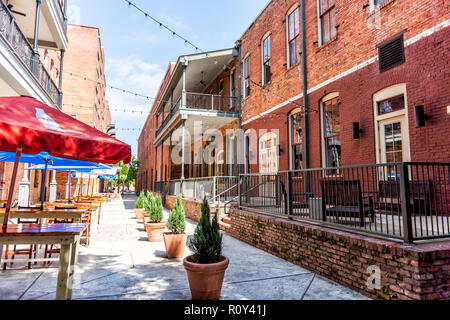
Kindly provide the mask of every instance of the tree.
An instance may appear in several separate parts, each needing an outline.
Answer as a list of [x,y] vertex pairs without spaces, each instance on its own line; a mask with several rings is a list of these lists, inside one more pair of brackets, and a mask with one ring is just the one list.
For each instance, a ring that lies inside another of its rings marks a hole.
[[140,161],[139,161],[133,157],[129,165],[126,180],[127,180],[128,190],[129,190],[130,185],[135,186],[135,182],[137,177],[137,175],[140,165]]

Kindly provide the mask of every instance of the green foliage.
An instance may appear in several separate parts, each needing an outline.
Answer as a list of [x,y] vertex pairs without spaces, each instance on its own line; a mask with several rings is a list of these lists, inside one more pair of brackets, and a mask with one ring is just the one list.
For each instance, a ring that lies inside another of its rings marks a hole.
[[206,196],[203,201],[201,209],[202,213],[201,219],[189,244],[189,248],[194,252],[193,258],[193,262],[196,263],[206,264],[219,262],[222,254],[222,235],[219,228],[218,218],[216,213],[212,222],[210,222],[210,208]]
[[146,199],[144,207],[146,211],[149,215],[150,223],[160,223],[163,219],[163,207],[162,203],[161,198],[160,196],[156,197],[154,197],[152,193],[148,193],[148,197]]
[[172,211],[170,213],[169,218],[167,224],[167,228],[172,232],[175,234],[182,234],[184,233],[186,229],[186,225],[184,208],[183,208],[181,196],[179,196]]
[[140,209],[144,208],[145,200],[146,202],[146,197],[144,192],[141,192],[139,195],[139,196],[135,205],[135,208]]

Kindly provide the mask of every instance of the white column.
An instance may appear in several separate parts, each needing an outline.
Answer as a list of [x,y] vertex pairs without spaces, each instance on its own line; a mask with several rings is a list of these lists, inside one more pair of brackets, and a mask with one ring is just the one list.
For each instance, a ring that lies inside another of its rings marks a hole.
[[183,194],[184,189],[185,171],[185,147],[186,149],[185,142],[185,120],[182,120],[182,160],[181,181],[181,185],[180,192],[182,196]]
[[27,169],[29,165],[25,163],[24,168],[24,172],[23,177],[20,183],[19,184],[19,201],[18,205],[21,207],[29,207],[30,195],[30,186],[31,184],[29,178],[29,170],[27,170]]
[[56,172],[57,171],[53,170],[53,176],[52,180],[50,184],[50,188],[49,199],[50,202],[54,202],[56,200],[57,192],[57,185],[56,176]]

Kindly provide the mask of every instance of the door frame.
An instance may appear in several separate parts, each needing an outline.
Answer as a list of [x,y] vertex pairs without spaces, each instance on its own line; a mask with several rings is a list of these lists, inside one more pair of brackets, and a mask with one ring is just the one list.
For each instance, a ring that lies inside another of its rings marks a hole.
[[[373,95],[374,129],[375,127],[375,143],[376,163],[379,164],[381,163],[381,154],[380,129],[380,123],[387,120],[403,117],[405,125],[405,127],[401,129],[406,133],[403,137],[404,143],[403,161],[407,162],[411,161],[410,144],[409,117],[408,119],[408,99],[407,95],[406,84],[402,83],[403,84],[397,84],[386,88],[379,91]],[[380,102],[403,94],[405,101],[405,109],[397,111],[382,115],[378,115],[378,102]]]

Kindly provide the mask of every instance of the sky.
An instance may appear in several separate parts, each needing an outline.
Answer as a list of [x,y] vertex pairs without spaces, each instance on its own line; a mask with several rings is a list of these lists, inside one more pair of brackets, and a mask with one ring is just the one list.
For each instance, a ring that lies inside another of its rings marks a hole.
[[[69,0],[68,5],[68,17],[70,23],[94,26],[99,27],[102,45],[105,51],[105,71],[107,85],[118,87],[152,97],[156,95],[169,62],[176,61],[179,56],[196,52],[194,48],[187,45],[138,11],[130,6],[123,0]],[[133,3],[193,43],[202,50],[207,51],[233,47],[236,40],[242,35],[259,13],[267,4],[269,0],[163,0],[132,0]],[[111,111],[112,119],[116,125],[117,139],[132,145],[133,156],[137,156],[137,140],[154,101],[138,97],[108,88],[106,95],[111,109],[122,109],[138,111],[133,113],[129,112]]]

